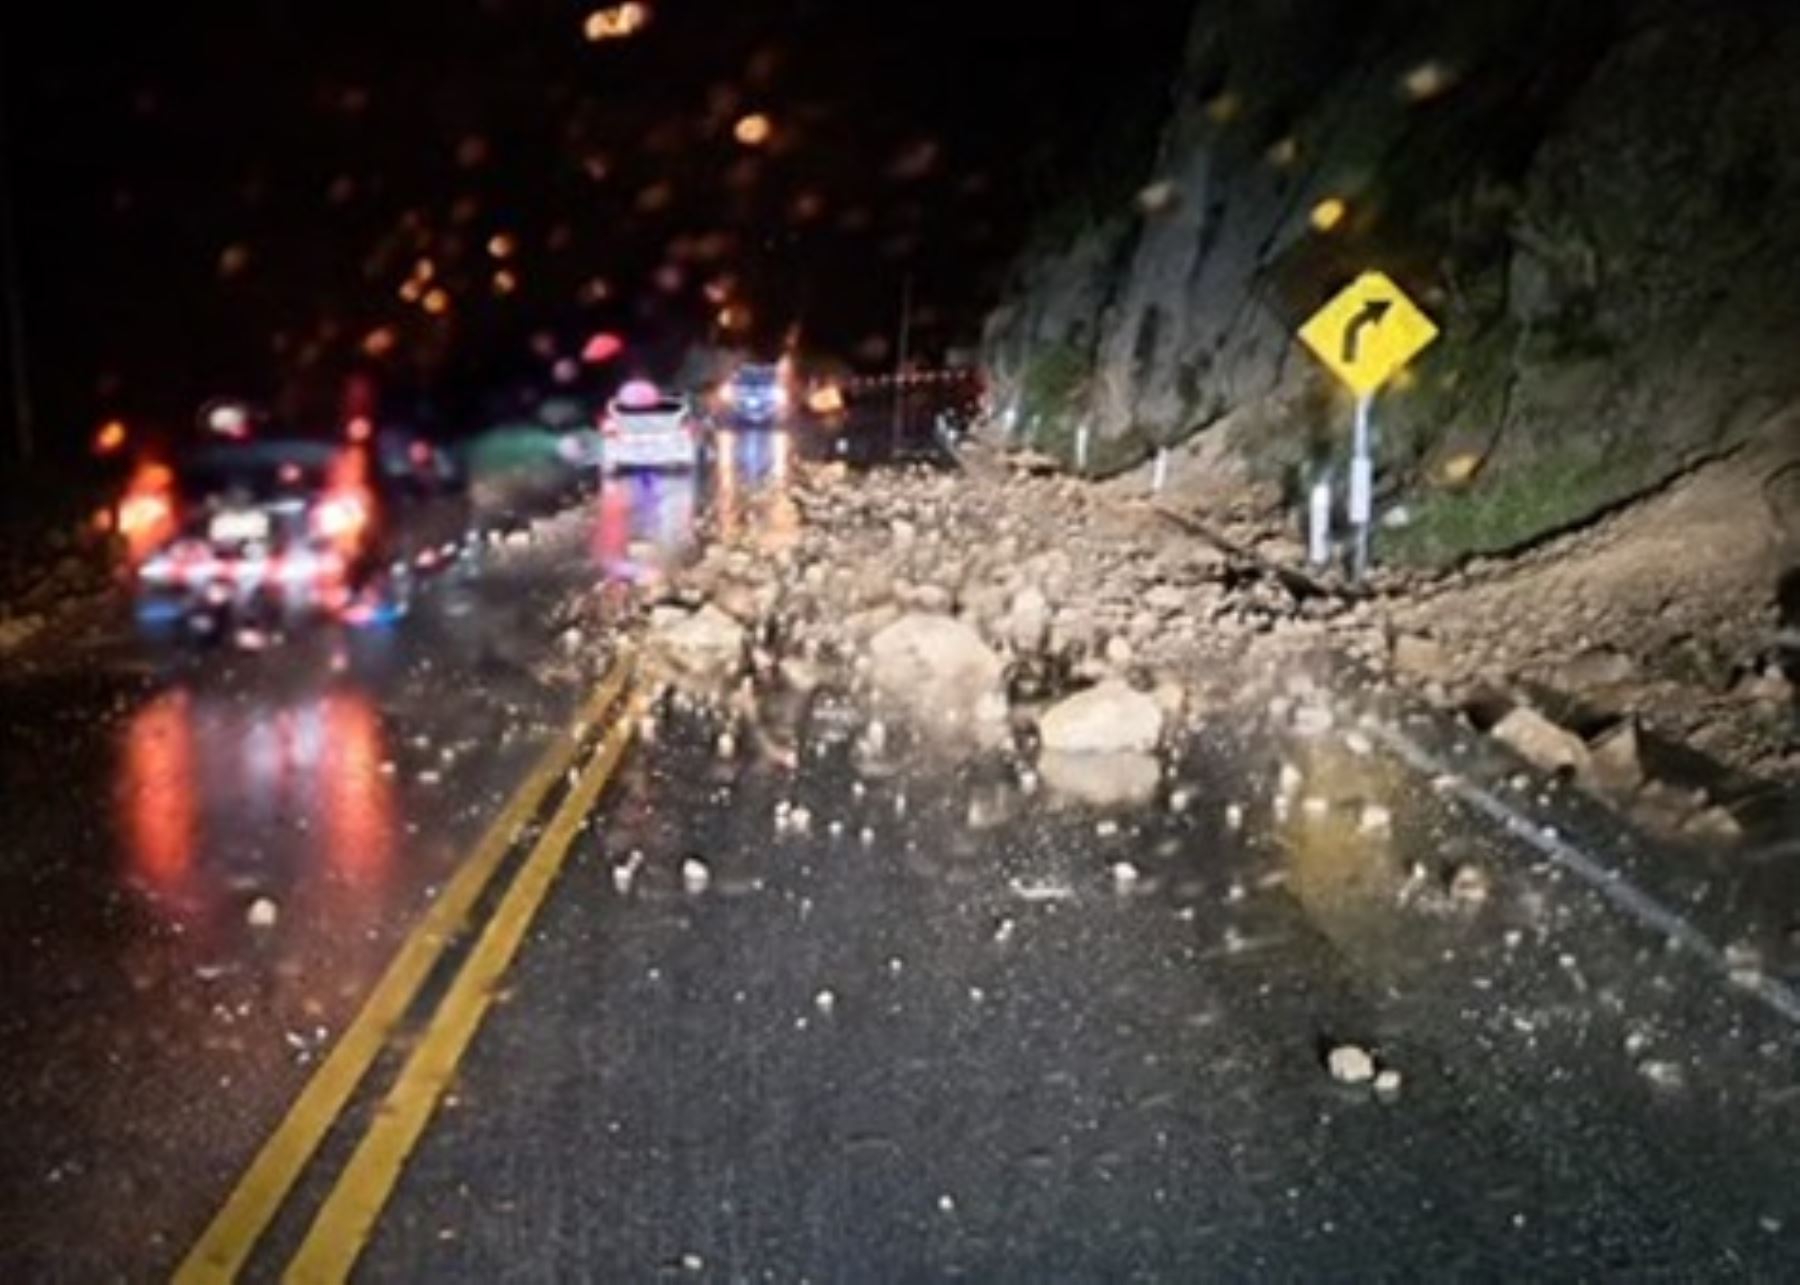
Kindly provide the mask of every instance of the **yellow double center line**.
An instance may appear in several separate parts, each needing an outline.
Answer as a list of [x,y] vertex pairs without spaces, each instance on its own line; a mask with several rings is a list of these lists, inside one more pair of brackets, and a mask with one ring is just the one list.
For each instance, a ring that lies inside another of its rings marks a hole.
[[[471,854],[405,941],[358,1014],[295,1102],[174,1275],[177,1285],[234,1281],[322,1141],[409,1009],[444,951],[460,932],[481,895],[557,781],[570,772],[590,729],[617,704],[629,681],[629,662],[619,661],[583,708],[576,723],[545,750]],[[292,1281],[336,1281],[346,1278],[417,1141],[588,814],[618,765],[638,721],[642,700],[634,697],[588,759],[487,924],[319,1213],[285,1276]]]

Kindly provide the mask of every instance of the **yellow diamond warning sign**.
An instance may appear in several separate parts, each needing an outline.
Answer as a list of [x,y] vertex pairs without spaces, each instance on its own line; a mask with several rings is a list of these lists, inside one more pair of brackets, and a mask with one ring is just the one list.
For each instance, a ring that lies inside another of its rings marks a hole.
[[1438,337],[1438,328],[1385,274],[1367,271],[1318,311],[1299,331],[1300,338],[1324,364],[1357,395],[1373,394]]

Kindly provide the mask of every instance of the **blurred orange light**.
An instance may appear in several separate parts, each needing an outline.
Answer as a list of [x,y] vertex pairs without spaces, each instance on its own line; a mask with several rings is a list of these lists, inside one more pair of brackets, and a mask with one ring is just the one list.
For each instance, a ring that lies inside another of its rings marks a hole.
[[500,232],[491,236],[487,244],[488,254],[497,259],[508,259],[516,250],[516,240],[510,233]]
[[372,420],[365,416],[358,416],[351,419],[346,426],[346,434],[349,440],[354,443],[360,443],[368,441],[373,432]]
[[423,287],[417,279],[410,278],[399,287],[398,293],[401,299],[408,303],[417,303],[423,295]]
[[414,277],[421,282],[429,282],[435,277],[435,263],[429,258],[421,258],[416,263],[414,269]]
[[809,393],[807,401],[808,408],[813,414],[826,415],[841,413],[844,409],[844,401],[841,390],[834,384],[825,384],[814,389]]
[[396,334],[392,326],[380,326],[366,333],[361,345],[365,354],[371,357],[381,357],[392,351],[397,341]]
[[766,143],[772,135],[773,129],[770,119],[764,114],[757,113],[744,116],[737,121],[733,133],[738,142],[746,146],[760,146]]
[[443,315],[448,311],[450,303],[448,293],[441,288],[432,288],[423,298],[422,305],[427,312],[433,315]]
[[137,469],[118,508],[117,526],[128,543],[130,558],[136,563],[174,533],[173,473],[166,465],[148,461]]
[[1310,215],[1311,227],[1322,233],[1328,233],[1340,226],[1348,212],[1346,203],[1341,198],[1329,197],[1314,206]]
[[594,42],[626,38],[640,31],[650,20],[650,8],[643,3],[629,2],[594,11],[588,15],[584,23],[584,34],[589,41]]
[[509,270],[504,268],[495,272],[493,279],[493,287],[496,294],[507,295],[512,293],[517,289],[518,280],[516,274]]
[[103,424],[95,435],[94,448],[96,453],[102,455],[111,455],[120,450],[126,443],[128,436],[127,428],[122,421],[116,419]]
[[1444,64],[1435,60],[1430,60],[1413,67],[1402,77],[1402,89],[1405,96],[1415,102],[1426,101],[1441,95],[1453,86],[1456,78],[1454,72]]

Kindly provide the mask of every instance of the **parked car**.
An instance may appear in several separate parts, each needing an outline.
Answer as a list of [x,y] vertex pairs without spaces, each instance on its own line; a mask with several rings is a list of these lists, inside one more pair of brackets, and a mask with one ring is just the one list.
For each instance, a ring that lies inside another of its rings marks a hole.
[[701,424],[686,399],[665,396],[646,382],[628,383],[608,404],[601,421],[601,466],[604,473],[653,468],[690,469],[698,467],[702,453]]

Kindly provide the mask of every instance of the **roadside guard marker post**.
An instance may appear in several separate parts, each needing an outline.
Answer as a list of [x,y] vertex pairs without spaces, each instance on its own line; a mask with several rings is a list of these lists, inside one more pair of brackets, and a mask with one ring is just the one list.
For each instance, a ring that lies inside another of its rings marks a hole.
[[1168,452],[1166,447],[1159,447],[1155,459],[1152,482],[1152,493],[1160,494],[1167,482],[1168,459]]
[[1085,422],[1078,427],[1076,439],[1076,469],[1079,474],[1086,475],[1089,453],[1090,431],[1089,425]]
[[1321,473],[1312,486],[1309,498],[1309,562],[1315,567],[1322,567],[1330,560],[1332,539],[1331,522],[1332,488],[1329,471],[1327,471]]
[[1353,450],[1350,466],[1348,516],[1357,533],[1352,575],[1359,582],[1367,572],[1373,512],[1372,400],[1375,394],[1439,336],[1438,326],[1389,278],[1380,272],[1365,272],[1320,309],[1299,329],[1300,340],[1356,397]]

